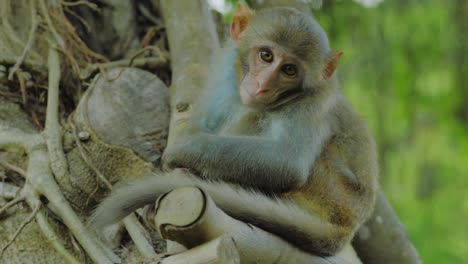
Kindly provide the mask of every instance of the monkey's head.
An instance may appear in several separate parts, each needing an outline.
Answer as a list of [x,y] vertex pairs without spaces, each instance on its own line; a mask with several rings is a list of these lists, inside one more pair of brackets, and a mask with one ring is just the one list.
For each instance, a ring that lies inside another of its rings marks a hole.
[[342,52],[331,50],[325,33],[318,23],[309,15],[294,9],[282,7],[263,10],[255,14],[250,10],[238,4],[231,25],[231,37],[238,45],[238,61],[241,71],[239,78],[239,92],[243,105],[255,108],[272,108],[305,94],[324,87],[326,82],[332,77]]

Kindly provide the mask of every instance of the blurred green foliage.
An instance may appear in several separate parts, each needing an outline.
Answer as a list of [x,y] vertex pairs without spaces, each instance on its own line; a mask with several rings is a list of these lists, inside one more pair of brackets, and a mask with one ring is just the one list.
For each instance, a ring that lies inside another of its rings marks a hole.
[[338,74],[345,94],[359,112],[368,122],[373,131],[378,145],[381,170],[380,181],[383,189],[408,231],[419,252],[424,263],[468,263],[468,66],[468,0],[385,0],[375,7],[367,8],[355,1],[324,0],[323,8],[312,12],[328,33],[332,47],[344,51]]
[[381,170],[380,182],[385,193],[405,225],[422,258],[425,263],[468,263],[468,113],[464,112],[468,103],[467,60],[458,60],[459,56],[467,57],[467,43],[460,43],[463,38],[459,33],[468,34],[468,1],[412,0],[386,0],[374,8],[366,8],[352,1],[328,1],[321,10],[314,11],[315,16],[329,34],[332,47],[344,51],[339,73],[343,91],[361,115],[367,120],[373,131],[378,145]]

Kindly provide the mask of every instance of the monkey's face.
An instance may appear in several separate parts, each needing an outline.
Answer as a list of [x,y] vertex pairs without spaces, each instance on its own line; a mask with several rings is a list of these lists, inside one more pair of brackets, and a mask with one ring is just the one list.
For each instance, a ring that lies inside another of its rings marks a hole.
[[241,100],[244,105],[254,108],[265,108],[274,107],[299,95],[303,90],[301,86],[304,74],[304,69],[302,61],[293,54],[274,43],[263,43],[263,45],[256,45],[249,50],[244,60],[247,65],[239,87]]

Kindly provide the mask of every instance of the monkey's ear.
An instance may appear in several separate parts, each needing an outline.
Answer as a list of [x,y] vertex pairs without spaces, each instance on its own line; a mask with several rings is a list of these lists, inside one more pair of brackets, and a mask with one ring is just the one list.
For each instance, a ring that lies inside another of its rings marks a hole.
[[230,29],[231,37],[234,40],[238,40],[242,32],[243,33],[244,32],[248,25],[251,17],[254,15],[253,11],[239,3],[237,3],[235,13],[234,11]]
[[323,71],[324,78],[328,80],[333,74],[335,71],[338,65],[338,63],[343,53],[342,51],[334,51],[330,52],[327,62]]

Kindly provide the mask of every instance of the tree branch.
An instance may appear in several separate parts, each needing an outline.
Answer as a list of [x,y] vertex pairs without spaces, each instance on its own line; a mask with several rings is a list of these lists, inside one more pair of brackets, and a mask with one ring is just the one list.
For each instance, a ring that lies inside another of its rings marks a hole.
[[190,117],[193,112],[194,102],[198,100],[198,95],[202,94],[203,85],[206,75],[210,59],[213,52],[219,48],[219,42],[211,14],[206,1],[183,1],[161,0],[161,9],[164,19],[167,31],[171,55],[173,78],[170,90],[170,97],[171,117],[167,147],[177,140],[181,140],[187,130],[186,126]]
[[19,196],[5,204],[3,207],[0,207],[0,216],[7,210],[15,205],[24,201],[25,199],[25,197],[23,196]]
[[221,263],[315,263],[361,263],[353,251],[348,251],[351,247],[332,257],[320,257],[312,255],[300,250],[276,236],[253,226],[232,218],[219,209],[208,195],[196,187],[184,187],[172,191],[160,197],[156,204],[154,219],[154,223],[161,237],[177,242],[187,247],[190,251],[174,256],[171,260],[176,259],[182,262],[185,258],[185,263],[207,263],[212,260]]

